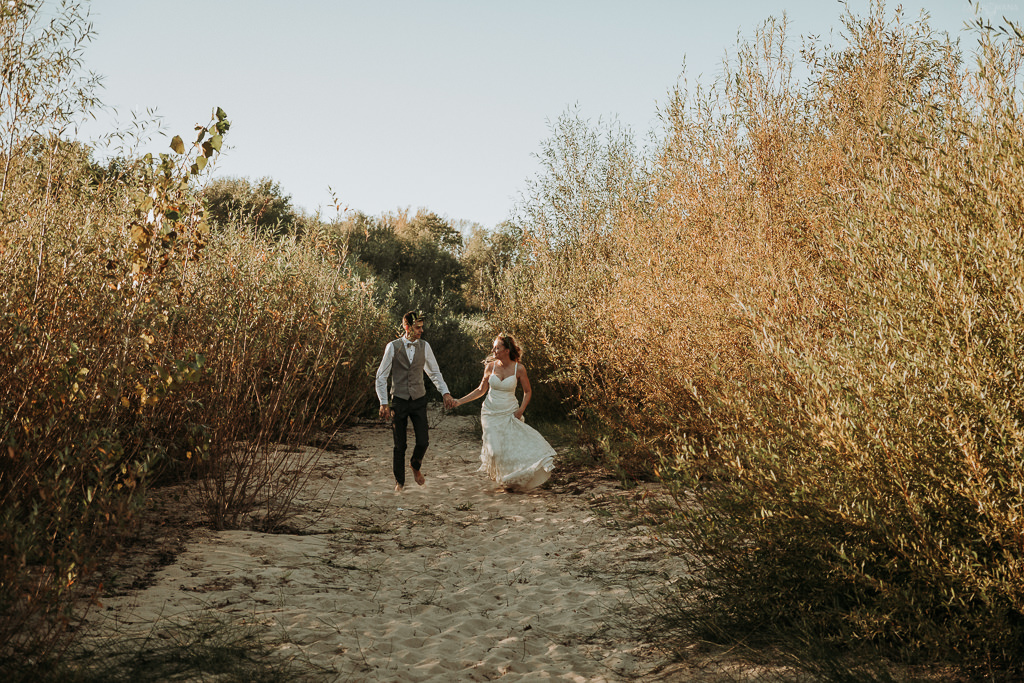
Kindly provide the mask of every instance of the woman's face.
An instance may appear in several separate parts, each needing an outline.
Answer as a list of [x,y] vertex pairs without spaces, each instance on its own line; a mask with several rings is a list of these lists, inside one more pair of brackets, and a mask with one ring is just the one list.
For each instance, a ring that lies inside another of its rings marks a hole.
[[508,359],[508,350],[505,346],[501,338],[496,338],[493,343],[492,350],[493,355],[498,359],[503,361]]

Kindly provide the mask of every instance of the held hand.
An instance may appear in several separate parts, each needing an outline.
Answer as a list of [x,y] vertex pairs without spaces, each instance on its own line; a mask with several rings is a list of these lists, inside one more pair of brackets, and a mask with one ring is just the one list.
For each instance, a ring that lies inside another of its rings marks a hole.
[[453,409],[458,406],[458,402],[449,394],[445,394],[443,398],[444,398],[444,405],[446,409]]
[[380,419],[385,420],[391,419],[392,415],[392,412],[389,406],[385,405],[381,405],[379,409],[379,415]]

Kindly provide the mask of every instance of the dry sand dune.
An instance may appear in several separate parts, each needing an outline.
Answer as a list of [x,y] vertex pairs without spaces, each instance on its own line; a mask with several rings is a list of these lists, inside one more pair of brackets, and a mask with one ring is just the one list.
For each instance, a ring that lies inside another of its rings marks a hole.
[[303,489],[302,510],[293,534],[195,529],[172,563],[157,570],[143,588],[105,599],[96,617],[121,629],[148,628],[159,619],[183,618],[208,609],[233,622],[265,624],[286,652],[300,650],[310,661],[335,673],[338,681],[593,681],[666,680],[655,656],[618,626],[622,609],[639,608],[630,596],[638,581],[663,581],[660,555],[639,528],[619,523],[612,510],[623,504],[619,487],[612,481],[560,484],[525,494],[502,493],[477,469],[479,444],[473,433],[473,418],[432,415],[431,445],[423,469],[428,482],[395,494],[390,471],[391,434],[384,425],[363,425],[341,435],[346,447],[322,454],[314,479]]

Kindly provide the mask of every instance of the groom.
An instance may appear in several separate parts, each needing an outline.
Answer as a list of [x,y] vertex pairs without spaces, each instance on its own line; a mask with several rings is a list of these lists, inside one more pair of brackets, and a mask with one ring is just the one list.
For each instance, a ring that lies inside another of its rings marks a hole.
[[[376,392],[380,402],[379,414],[382,419],[393,418],[393,470],[396,481],[395,492],[401,492],[405,483],[405,455],[407,447],[407,424],[410,419],[414,427],[415,439],[411,462],[414,479],[418,485],[424,485],[425,478],[420,469],[429,441],[428,437],[427,400],[424,376],[425,371],[444,398],[445,409],[453,407],[454,401],[445,383],[430,345],[423,339],[424,319],[413,310],[403,316],[404,335],[385,346],[384,356],[376,374]],[[391,397],[389,402],[387,386],[389,375],[391,379]]]

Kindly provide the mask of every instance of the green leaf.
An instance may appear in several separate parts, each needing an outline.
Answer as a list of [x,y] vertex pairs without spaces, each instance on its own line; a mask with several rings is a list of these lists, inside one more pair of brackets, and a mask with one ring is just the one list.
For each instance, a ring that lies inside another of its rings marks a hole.
[[222,136],[218,134],[212,137],[209,142],[214,150],[220,151],[222,146]]
[[174,151],[178,154],[183,154],[185,150],[183,142],[180,136],[175,135],[172,140],[170,145],[173,151]]
[[217,107],[216,113],[216,117],[219,121],[223,121],[227,116],[223,109],[219,107]]
[[200,171],[203,170],[208,162],[208,159],[204,156],[200,156],[196,158],[195,163]]

